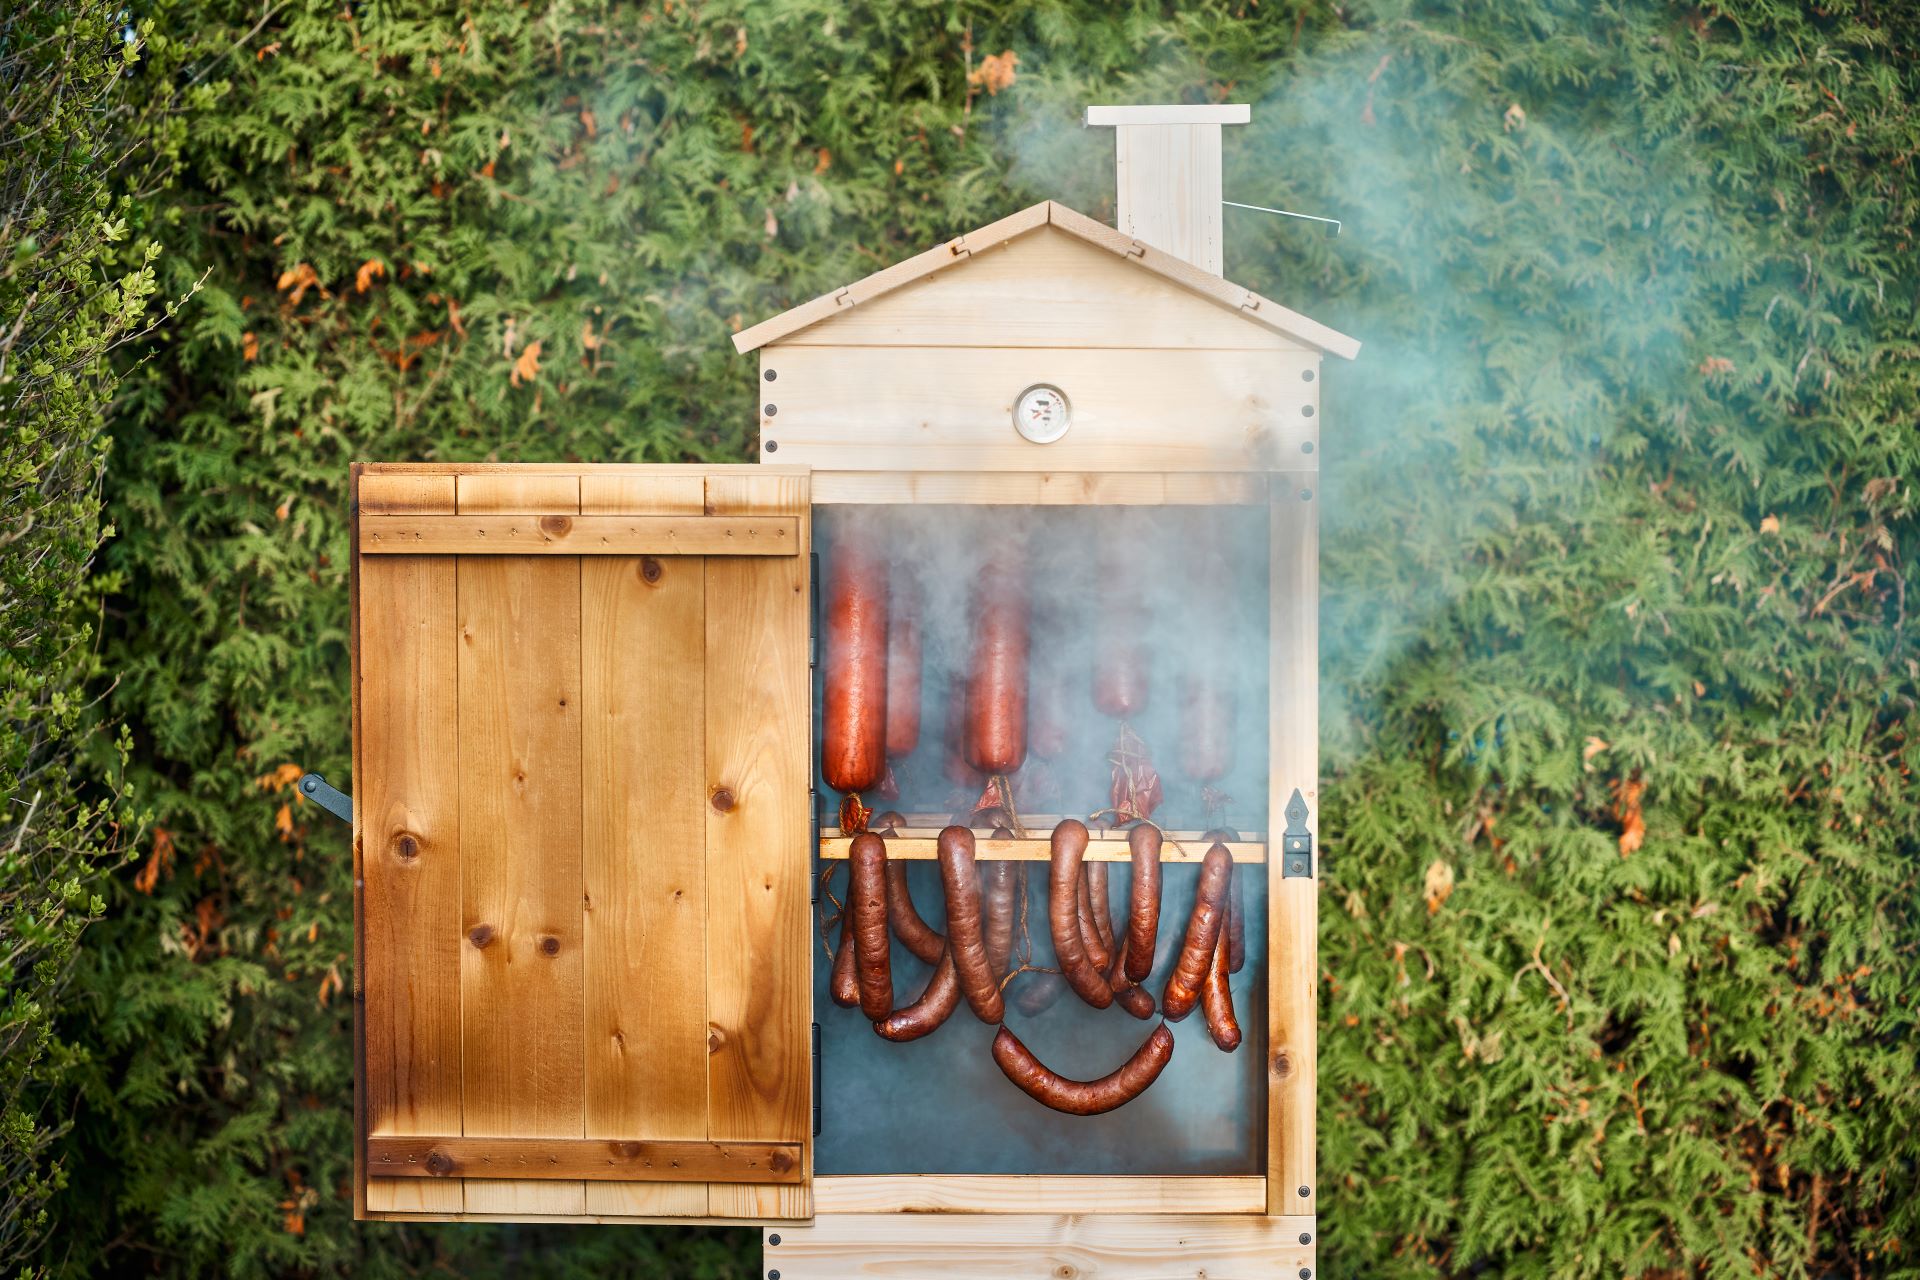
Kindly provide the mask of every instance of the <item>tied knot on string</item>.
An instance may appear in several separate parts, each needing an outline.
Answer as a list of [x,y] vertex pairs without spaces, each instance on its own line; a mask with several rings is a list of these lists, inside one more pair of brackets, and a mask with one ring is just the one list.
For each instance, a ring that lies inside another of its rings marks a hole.
[[843,797],[840,807],[840,827],[843,835],[851,836],[866,832],[873,810],[863,804],[858,794],[849,792]]

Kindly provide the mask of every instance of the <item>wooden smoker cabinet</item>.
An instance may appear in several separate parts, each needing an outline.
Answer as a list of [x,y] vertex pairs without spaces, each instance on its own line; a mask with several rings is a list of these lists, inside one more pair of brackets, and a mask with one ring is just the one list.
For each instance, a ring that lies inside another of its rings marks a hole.
[[[1123,179],[1121,231],[1046,201],[740,333],[735,345],[760,354],[760,464],[726,466],[364,463],[352,469],[356,966],[356,1216],[392,1220],[751,1223],[766,1228],[766,1271],[790,1280],[849,1275],[1311,1277],[1316,1244],[1314,1127],[1317,879],[1317,484],[1321,356],[1357,354],[1358,343],[1218,276],[1218,133],[1236,108],[1157,108],[1117,119]],[[814,1174],[814,1022],[815,939],[811,895],[817,858],[845,852],[815,830],[811,528],[816,507],[861,503],[1263,507],[1269,532],[1268,838],[1235,852],[1266,879],[1267,933],[1264,1016],[1265,1172],[1219,1177]],[[1137,182],[1168,184],[1168,166],[1212,176],[1214,260],[1127,202],[1129,164]],[[1033,444],[1012,429],[1013,403],[1035,383],[1058,387],[1072,405],[1072,428],[1051,444]],[[1280,826],[1295,791],[1307,810],[1281,849]]]

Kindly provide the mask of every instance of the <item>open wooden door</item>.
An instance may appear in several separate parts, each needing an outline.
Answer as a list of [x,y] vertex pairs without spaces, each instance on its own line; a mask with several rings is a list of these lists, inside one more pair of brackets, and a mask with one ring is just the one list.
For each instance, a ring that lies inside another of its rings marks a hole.
[[369,1218],[785,1220],[811,1217],[809,487],[806,468],[373,464],[354,468],[354,834],[356,913],[356,1214]]

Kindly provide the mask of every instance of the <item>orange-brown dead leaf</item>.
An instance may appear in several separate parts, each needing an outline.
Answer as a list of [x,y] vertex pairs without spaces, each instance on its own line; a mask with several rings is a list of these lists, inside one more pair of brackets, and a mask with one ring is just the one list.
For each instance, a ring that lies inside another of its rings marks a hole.
[[597,121],[591,109],[582,109],[578,116],[587,138],[591,139],[597,136]]
[[254,332],[249,331],[242,334],[242,347],[243,361],[252,362],[256,360],[258,355],[258,338]]
[[1698,372],[1705,376],[1713,376],[1733,373],[1735,366],[1730,359],[1719,356],[1709,356],[1703,360],[1698,368]]
[[336,965],[329,968],[328,972],[324,975],[319,987],[318,1000],[320,1007],[325,1008],[329,1005],[331,997],[342,989],[343,984]]
[[468,335],[462,319],[459,304],[453,298],[448,298],[447,303],[450,325],[456,334],[463,339]]
[[255,779],[256,784],[261,790],[277,793],[297,782],[304,773],[302,766],[291,762],[286,762]]
[[1623,859],[1642,847],[1645,836],[1645,823],[1641,805],[1647,784],[1637,778],[1614,780],[1610,785],[1614,798],[1614,813],[1622,828],[1618,840],[1618,846]]
[[298,306],[308,290],[319,285],[319,279],[313,267],[309,264],[302,262],[285,271],[278,277],[277,289],[282,292],[293,290],[289,301],[290,305]]
[[968,83],[975,88],[983,89],[991,96],[1012,85],[1017,77],[1017,53],[1009,49],[998,55],[989,55],[983,58],[980,66],[972,70],[968,76]]
[[151,856],[135,876],[134,885],[141,894],[152,895],[161,877],[170,873],[175,859],[175,848],[171,833],[164,828],[156,826],[154,830],[154,842]]
[[256,62],[262,62],[272,56],[277,56],[283,46],[281,42],[275,41],[260,48],[256,54]]
[[1450,864],[1441,859],[1436,859],[1426,869],[1424,884],[1424,894],[1430,915],[1436,914],[1451,895],[1455,882],[1454,872]]
[[537,340],[530,343],[515,361],[510,374],[510,384],[517,387],[525,383],[530,384],[537,379],[539,371],[539,358],[543,344]]
[[1597,736],[1588,736],[1585,742],[1582,753],[1583,762],[1590,762],[1599,754],[1609,749],[1610,744]]
[[1777,515],[1769,514],[1762,519],[1758,530],[1764,534],[1779,534],[1781,527],[1781,523]]
[[293,825],[290,803],[282,803],[277,810],[275,818],[275,828],[278,835],[283,841],[291,839],[293,832]]
[[376,278],[384,277],[387,273],[387,268],[381,260],[369,259],[361,264],[356,273],[355,282],[355,292],[362,294],[366,293]]
[[832,160],[831,151],[823,147],[818,149],[814,173],[818,175],[825,174],[830,167]]
[[286,521],[289,517],[292,503],[292,498],[281,501],[275,509],[276,518],[282,522]]

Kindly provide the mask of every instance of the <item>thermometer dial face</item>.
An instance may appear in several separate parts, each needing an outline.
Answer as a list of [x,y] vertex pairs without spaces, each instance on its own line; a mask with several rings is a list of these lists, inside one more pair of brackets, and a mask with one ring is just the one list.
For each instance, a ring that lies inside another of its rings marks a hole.
[[1070,427],[1070,406],[1063,392],[1057,387],[1047,384],[1036,384],[1020,394],[1014,407],[1014,424],[1018,432],[1029,441],[1040,444],[1050,443],[1061,438]]

